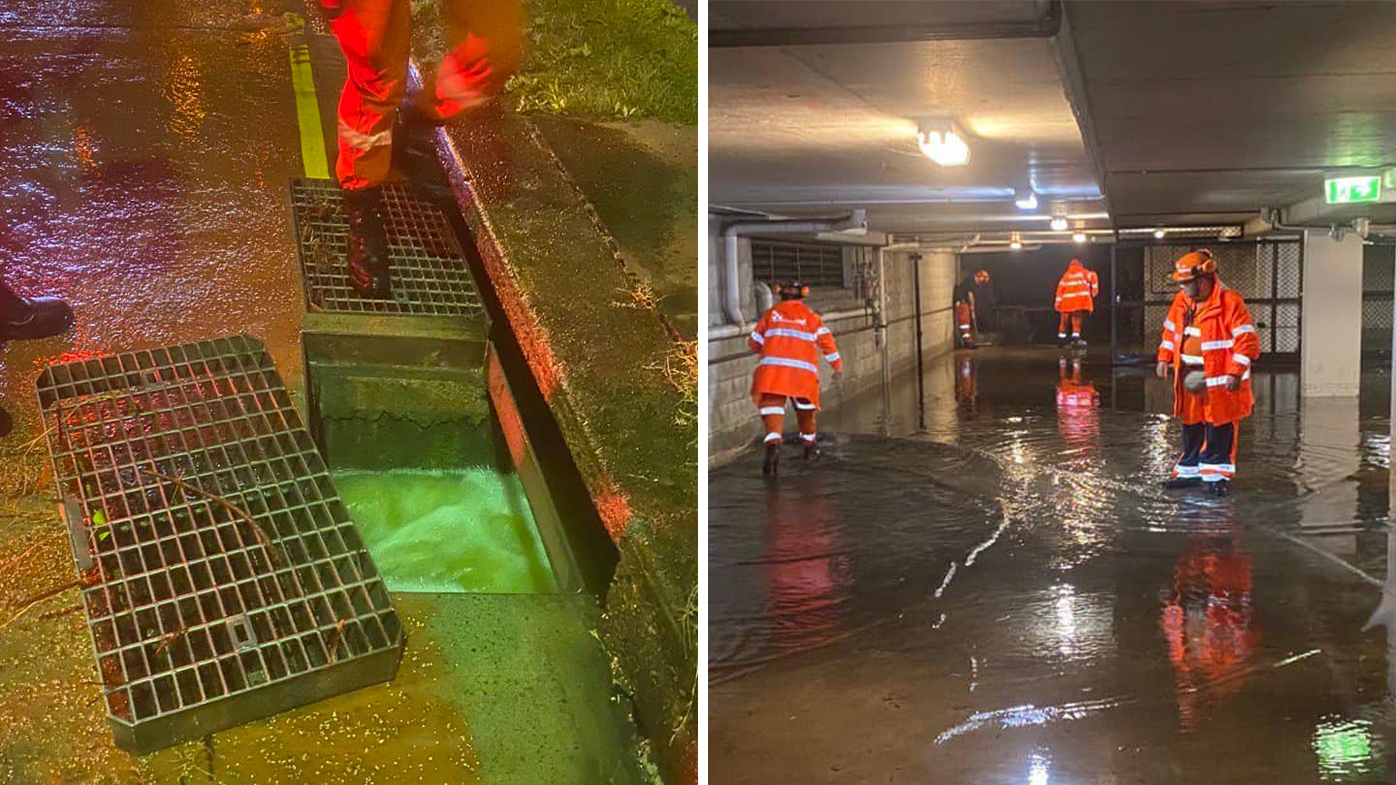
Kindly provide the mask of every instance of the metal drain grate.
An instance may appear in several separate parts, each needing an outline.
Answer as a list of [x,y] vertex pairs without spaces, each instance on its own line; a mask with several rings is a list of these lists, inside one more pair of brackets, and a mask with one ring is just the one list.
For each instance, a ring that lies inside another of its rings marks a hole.
[[414,196],[405,186],[396,183],[384,186],[385,215],[394,297],[391,301],[363,298],[349,286],[345,252],[347,231],[339,185],[331,180],[295,179],[291,185],[293,217],[308,302],[312,308],[328,312],[445,316],[482,314],[481,301],[464,256],[448,222],[438,208]]
[[244,335],[50,366],[36,383],[56,478],[68,524],[109,720],[119,746],[145,752],[394,677],[405,635],[384,585],[262,343]]

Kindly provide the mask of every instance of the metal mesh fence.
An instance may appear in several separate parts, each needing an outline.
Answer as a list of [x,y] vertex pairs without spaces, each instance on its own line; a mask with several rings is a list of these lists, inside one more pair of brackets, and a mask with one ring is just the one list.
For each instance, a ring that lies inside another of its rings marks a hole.
[[1396,248],[1385,245],[1364,246],[1363,271],[1363,290],[1362,313],[1363,345],[1365,349],[1390,349],[1393,323],[1393,291],[1396,287]]
[[[108,716],[121,746],[143,752],[393,676],[404,633],[379,574],[263,346],[253,338],[233,337],[54,365],[41,372],[37,387],[56,479],[64,505]],[[351,678],[321,678],[326,669],[350,667],[371,657],[376,671]],[[226,702],[256,691],[257,701]]]
[[[1245,298],[1257,330],[1262,352],[1269,354],[1294,354],[1300,350],[1300,299],[1302,292],[1302,246],[1297,242],[1260,242],[1256,243],[1212,243],[1207,246],[1217,260],[1222,281]],[[1122,351],[1151,354],[1157,346],[1163,321],[1177,290],[1177,284],[1171,280],[1175,261],[1197,246],[1164,244],[1116,248],[1116,261],[1120,284],[1115,312],[1117,341]],[[1131,265],[1140,271],[1136,275],[1129,269]]]
[[479,314],[484,310],[464,255],[444,214],[436,207],[416,196],[404,186],[397,184],[384,185],[384,209],[394,298],[383,300],[362,297],[349,286],[346,256],[347,228],[339,185],[330,180],[296,179],[291,184],[293,220],[304,277],[307,300],[312,308],[328,312],[447,316]]

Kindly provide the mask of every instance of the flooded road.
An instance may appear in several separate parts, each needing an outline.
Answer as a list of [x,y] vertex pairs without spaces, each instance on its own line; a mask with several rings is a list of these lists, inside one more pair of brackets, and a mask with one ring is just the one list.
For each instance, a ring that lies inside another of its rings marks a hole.
[[1258,374],[1256,414],[1243,425],[1232,497],[1161,490],[1179,440],[1166,387],[1140,369],[1108,369],[1041,351],[990,351],[946,357],[886,393],[877,389],[822,418],[832,440],[819,464],[786,461],[778,483],[763,482],[752,453],[710,474],[710,730],[714,783],[801,782],[1094,783],[1387,781],[1396,768],[1396,666],[1384,621],[1396,622],[1396,588],[1377,617],[1395,544],[1387,529],[1389,464],[1388,377],[1368,372],[1360,401],[1299,402],[1294,373]]

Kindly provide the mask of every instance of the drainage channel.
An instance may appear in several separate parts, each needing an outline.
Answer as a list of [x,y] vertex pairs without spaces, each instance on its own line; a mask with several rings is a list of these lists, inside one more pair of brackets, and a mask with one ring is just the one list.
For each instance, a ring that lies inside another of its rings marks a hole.
[[397,602],[415,613],[425,638],[443,649],[462,686],[452,692],[484,772],[494,784],[644,782],[626,699],[613,684],[608,658],[599,644],[600,604],[618,557],[512,335],[487,317],[498,305],[473,283],[484,278],[454,204],[443,211],[403,184],[388,186],[387,235],[395,295],[389,302],[362,300],[345,287],[342,257],[345,229],[332,183],[301,180],[292,186],[293,211],[308,306],[302,333],[310,430],[330,472]]
[[394,291],[393,300],[364,299],[348,287],[343,249],[347,230],[336,185],[331,181],[303,179],[292,182],[291,201],[308,309],[302,333],[311,431],[337,482],[347,491],[351,507],[362,516],[371,549],[388,562],[385,572],[391,590],[517,593],[582,591],[585,583],[548,483],[530,456],[533,450],[491,340],[489,321],[455,230],[441,210],[399,182],[385,186],[386,228]]
[[342,284],[345,228],[336,190],[328,181],[299,181],[289,189],[307,307],[302,331],[306,394],[303,420],[261,342],[242,335],[76,361],[46,368],[37,385],[109,722],[117,746],[140,755],[396,677],[408,634],[394,601],[430,611],[426,634],[457,653],[453,667],[477,686],[459,701],[483,765],[497,782],[571,781],[635,781],[634,736],[600,650],[589,651],[616,553],[594,546],[604,536],[561,442],[512,338],[492,330],[457,224],[402,185],[391,186],[387,219],[396,294],[392,301],[363,300]]

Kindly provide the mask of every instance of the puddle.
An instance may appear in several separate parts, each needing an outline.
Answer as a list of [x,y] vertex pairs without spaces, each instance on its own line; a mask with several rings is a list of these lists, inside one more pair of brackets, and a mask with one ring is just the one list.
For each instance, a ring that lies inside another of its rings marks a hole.
[[553,593],[557,589],[518,476],[482,468],[453,471],[336,471],[333,479],[390,591],[402,592]]

